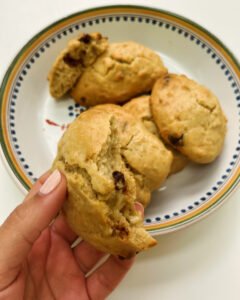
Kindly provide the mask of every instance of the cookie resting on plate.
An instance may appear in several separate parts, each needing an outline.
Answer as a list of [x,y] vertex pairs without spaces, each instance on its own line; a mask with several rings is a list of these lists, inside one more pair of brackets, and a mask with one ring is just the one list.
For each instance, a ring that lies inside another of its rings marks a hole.
[[227,121],[217,98],[209,89],[188,78],[184,75],[168,74],[160,78],[155,84],[152,91],[150,102],[152,114],[155,122],[163,139],[191,160],[197,163],[205,164],[214,161],[220,154],[223,146],[226,132],[226,125]]
[[[160,134],[156,125],[154,122],[150,108],[150,96],[148,95],[144,95],[133,99],[128,102],[123,106],[124,110],[125,110],[130,113],[135,117],[142,121],[144,125],[149,131],[155,135],[162,141]],[[174,174],[184,169],[188,162],[188,159],[183,155],[168,144],[165,144],[168,150],[172,152],[173,156],[173,161],[171,167],[170,174],[168,175]]]
[[98,56],[102,54],[106,50],[108,46],[108,40],[99,33],[84,34],[82,33],[77,38],[69,40],[67,47],[59,54],[54,63],[50,71],[48,76],[49,84],[49,88],[51,95],[55,98],[60,98],[64,96],[74,85],[83,72],[85,68],[89,66],[94,63]]
[[167,70],[158,54],[146,47],[135,42],[129,41],[109,44],[107,51],[102,54],[92,65],[85,69],[82,75],[78,80],[71,93],[74,100],[82,105],[91,106],[106,103],[122,103],[140,94],[151,91],[154,83],[158,77],[167,73]]

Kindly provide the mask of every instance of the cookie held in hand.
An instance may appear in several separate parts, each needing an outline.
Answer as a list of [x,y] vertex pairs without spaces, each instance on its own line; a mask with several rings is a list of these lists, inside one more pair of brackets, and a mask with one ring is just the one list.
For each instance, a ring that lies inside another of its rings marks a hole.
[[[143,217],[135,208],[135,203],[139,200],[137,196],[137,185],[136,176],[143,177],[140,170],[148,170],[148,159],[141,155],[148,149],[153,149],[159,145],[159,141],[146,130],[142,125],[126,113],[125,120],[112,110],[95,107],[81,114],[70,126],[64,134],[59,143],[57,156],[53,164],[53,168],[57,168],[66,176],[68,185],[68,196],[63,209],[70,227],[79,235],[98,249],[105,252],[124,257],[130,257],[143,250],[155,245],[156,241],[146,232],[143,226]],[[154,167],[149,179],[141,178],[142,184],[149,184],[156,185],[156,180],[151,181],[158,169]],[[153,141],[147,138],[145,143],[139,132],[142,128],[143,132],[153,137]],[[171,153],[165,149],[163,149],[165,155],[169,156],[168,166],[163,166],[169,171],[171,163]],[[137,149],[141,145],[146,148]],[[117,107],[117,111],[122,109]],[[138,168],[141,162],[142,166]]]
[[172,154],[158,138],[148,131],[142,123],[136,118],[135,118],[121,107],[113,104],[103,104],[95,107],[95,109],[107,112],[113,115],[118,121],[118,127],[121,149],[121,155],[128,167],[132,172],[136,182],[137,192],[137,200],[142,203],[145,208],[150,200],[152,191],[159,188],[166,179],[169,174],[173,158]]

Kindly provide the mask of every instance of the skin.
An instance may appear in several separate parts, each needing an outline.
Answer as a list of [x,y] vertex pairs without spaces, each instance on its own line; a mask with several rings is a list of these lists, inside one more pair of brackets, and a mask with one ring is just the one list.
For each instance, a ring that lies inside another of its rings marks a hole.
[[61,173],[61,181],[53,191],[46,195],[42,195],[38,193],[40,188],[51,173],[47,173],[40,178],[33,187],[25,199],[10,215],[0,228],[0,243],[1,247],[0,256],[0,300],[13,299],[41,299],[48,300],[53,299],[68,300],[75,299],[88,300],[98,300],[105,299],[116,287],[133,264],[134,259],[124,260],[111,256],[99,267],[88,276],[86,275],[104,255],[86,242],[82,241],[74,248],[70,247],[77,237],[67,225],[63,215],[58,213],[66,197],[66,178]]

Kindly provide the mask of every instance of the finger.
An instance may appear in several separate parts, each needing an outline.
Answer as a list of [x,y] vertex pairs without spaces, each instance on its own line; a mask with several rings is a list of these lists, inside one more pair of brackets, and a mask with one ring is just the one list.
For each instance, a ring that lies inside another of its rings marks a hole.
[[26,275],[25,272],[20,272],[14,283],[10,286],[1,291],[0,292],[0,298],[1,300],[16,299],[16,298],[16,294],[18,298],[17,299],[26,299],[28,298],[24,298],[24,288],[26,279]]
[[51,247],[48,256],[46,268],[46,272],[48,281],[51,288],[54,293],[54,299],[88,299],[87,292],[85,286],[85,277],[79,268],[77,264],[73,255],[72,250],[67,242],[63,240],[60,236],[53,231],[51,231]]
[[0,228],[1,251],[0,252],[0,288],[3,287],[16,278],[22,263],[26,258],[33,244],[39,236],[42,230],[46,228],[62,206],[66,193],[66,178],[56,169],[41,186],[39,190],[35,196],[17,207],[11,214]]
[[88,243],[85,241],[83,241],[73,249],[73,252],[76,260],[80,268],[84,274],[87,274],[96,264],[96,263],[106,254],[96,249]]
[[[39,284],[33,284],[35,291],[35,296],[37,293],[39,299],[55,299],[48,282],[46,276],[46,267],[49,250],[51,246],[51,232],[49,227],[45,228],[37,240],[34,244],[28,256],[28,279],[32,279],[30,280],[34,282]],[[24,289],[26,290],[24,299],[33,299],[33,295],[28,295],[30,285],[28,281]]]
[[123,278],[126,274],[134,262],[134,258],[130,259],[121,260],[116,257],[110,256],[108,260],[101,266],[91,275],[87,279],[87,287],[90,299],[95,300],[100,300],[104,299],[113,291]]
[[76,240],[77,236],[71,229],[68,225],[65,218],[63,214],[60,214],[56,219],[51,226],[51,230],[52,230],[57,234],[63,238],[64,240],[70,244],[71,244]]
[[37,281],[35,282],[41,282],[44,276],[45,268],[47,260],[48,253],[50,246],[50,232],[49,228],[44,229],[41,234],[34,244],[29,254],[28,255],[28,263],[32,277]]
[[139,212],[140,213],[143,218],[144,216],[144,209],[143,205],[139,202],[135,202],[134,205],[135,210]]
[[38,179],[36,183],[34,183],[34,184],[29,192],[25,198],[24,201],[26,201],[36,195],[42,185],[46,180],[48,176],[49,176],[51,172],[49,171],[46,172]]

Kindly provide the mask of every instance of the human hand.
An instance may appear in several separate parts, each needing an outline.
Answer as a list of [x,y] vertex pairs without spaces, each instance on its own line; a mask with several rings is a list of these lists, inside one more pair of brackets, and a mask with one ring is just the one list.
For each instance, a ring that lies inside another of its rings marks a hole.
[[124,260],[111,256],[96,270],[86,278],[86,275],[104,255],[100,252],[84,241],[80,242],[75,248],[71,248],[71,245],[77,237],[66,224],[63,215],[59,215],[54,219],[61,208],[66,196],[66,178],[57,170],[50,175],[49,173],[42,176],[35,184],[25,199],[23,203],[16,208],[7,219],[0,228],[0,243],[1,247],[0,256],[0,299],[45,299],[43,300],[54,299],[70,300],[83,299],[100,300],[106,298],[118,284],[127,272],[133,263],[133,259],[128,260]]

